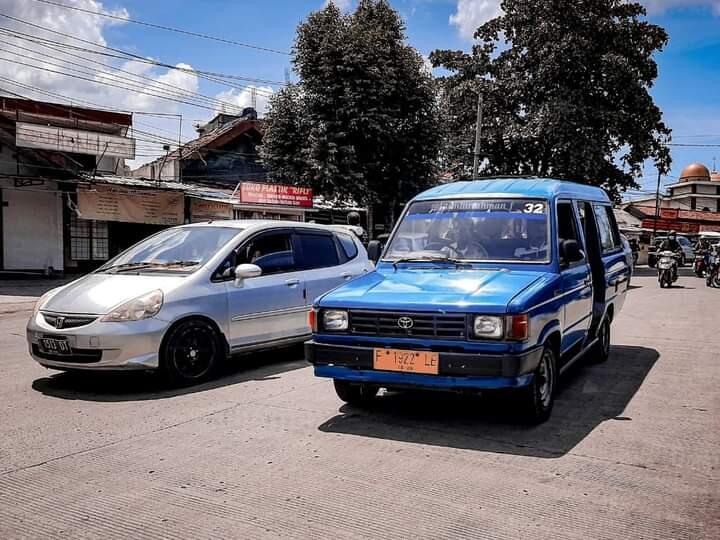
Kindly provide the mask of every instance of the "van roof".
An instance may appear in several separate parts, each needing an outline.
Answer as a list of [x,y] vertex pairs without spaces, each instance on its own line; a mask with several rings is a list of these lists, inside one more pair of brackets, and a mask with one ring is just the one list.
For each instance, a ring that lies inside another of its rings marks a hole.
[[418,195],[414,200],[424,200],[448,198],[468,198],[478,195],[485,197],[495,197],[520,196],[530,198],[550,199],[555,198],[569,198],[608,203],[610,201],[606,193],[602,188],[566,181],[547,178],[528,177],[509,178],[485,178],[481,180],[461,181],[446,184],[432,188]]

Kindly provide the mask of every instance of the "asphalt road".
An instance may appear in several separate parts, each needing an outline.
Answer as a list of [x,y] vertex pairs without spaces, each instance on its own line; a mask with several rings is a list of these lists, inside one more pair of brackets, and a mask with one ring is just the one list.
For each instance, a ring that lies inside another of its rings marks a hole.
[[566,379],[550,421],[534,429],[517,425],[502,401],[431,395],[393,394],[382,396],[373,410],[355,410],[340,403],[328,381],[315,379],[297,350],[268,353],[239,360],[222,378],[197,388],[169,391],[144,374],[76,376],[49,371],[32,363],[25,350],[24,326],[28,312],[0,314],[0,539],[29,538],[385,538],[720,539],[720,377],[719,332],[720,290],[708,290],[701,280],[684,276],[672,290],[661,290],[652,277],[635,278],[626,306],[613,327],[613,350],[608,364],[575,368]]

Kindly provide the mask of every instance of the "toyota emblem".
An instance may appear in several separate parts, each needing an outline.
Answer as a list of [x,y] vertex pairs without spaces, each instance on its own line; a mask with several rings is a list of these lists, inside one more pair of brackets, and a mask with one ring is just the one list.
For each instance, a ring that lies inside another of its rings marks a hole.
[[400,328],[407,330],[411,329],[413,327],[414,323],[413,319],[409,317],[405,316],[403,316],[398,319],[397,323]]

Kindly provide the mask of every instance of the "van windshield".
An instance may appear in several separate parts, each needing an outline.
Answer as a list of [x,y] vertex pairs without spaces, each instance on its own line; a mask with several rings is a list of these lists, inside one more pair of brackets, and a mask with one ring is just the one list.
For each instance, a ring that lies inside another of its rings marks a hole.
[[548,247],[549,243],[548,204],[545,200],[499,199],[464,199],[414,202],[404,216],[385,253],[384,260],[397,261],[448,259],[472,262],[497,261],[521,261],[546,262],[549,257]]

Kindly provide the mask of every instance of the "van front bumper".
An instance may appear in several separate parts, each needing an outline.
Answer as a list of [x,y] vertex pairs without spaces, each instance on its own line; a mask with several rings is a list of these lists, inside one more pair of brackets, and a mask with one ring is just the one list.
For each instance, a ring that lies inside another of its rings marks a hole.
[[370,347],[347,346],[326,344],[310,341],[305,344],[305,358],[314,366],[315,376],[392,386],[412,386],[433,388],[484,389],[513,388],[528,385],[532,380],[533,374],[539,363],[542,353],[542,346],[521,353],[501,355],[447,352],[439,352],[439,374],[435,375],[381,371],[373,369],[374,348]]

